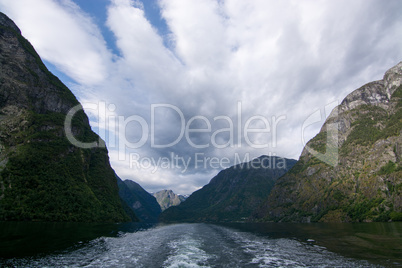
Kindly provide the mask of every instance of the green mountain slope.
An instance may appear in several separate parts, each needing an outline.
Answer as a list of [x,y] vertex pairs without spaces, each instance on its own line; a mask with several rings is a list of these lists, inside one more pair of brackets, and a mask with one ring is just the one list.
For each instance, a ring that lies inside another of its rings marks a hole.
[[[64,130],[64,122],[67,112],[79,103],[67,87],[60,82],[58,78],[49,72],[32,46],[21,34],[17,26],[4,14],[0,13],[0,181],[0,220],[82,221],[128,221],[129,218],[123,209],[122,203],[118,195],[118,189],[114,173],[110,165],[106,148],[81,149],[74,146],[67,140]],[[91,129],[84,111],[80,111],[73,118],[72,131],[77,139],[83,142],[102,142]]]
[[154,196],[153,196],[142,188],[139,184],[133,181],[129,180],[122,181],[119,177],[118,179],[119,194],[122,199],[135,214],[142,222],[157,222],[161,209]]
[[182,203],[178,206],[168,208],[161,214],[160,221],[235,221],[246,220],[268,195],[274,184],[277,179],[284,174],[295,164],[296,160],[287,159],[276,157],[262,156],[252,161],[236,165],[222,171],[201,189],[193,193]]
[[[369,83],[349,94],[331,114],[317,136],[306,145],[321,153],[326,152],[326,144],[328,132],[330,144],[332,137],[338,137],[335,146],[329,146],[329,152],[326,163],[316,157],[305,147],[296,165],[284,176],[278,180],[269,197],[256,214],[257,219],[269,221],[319,221],[330,222],[353,221],[377,221],[402,220],[402,170],[401,166],[402,138],[402,62],[386,72],[383,80]],[[337,126],[338,134],[332,135],[330,131],[331,124]],[[339,158],[335,158],[337,149]]]

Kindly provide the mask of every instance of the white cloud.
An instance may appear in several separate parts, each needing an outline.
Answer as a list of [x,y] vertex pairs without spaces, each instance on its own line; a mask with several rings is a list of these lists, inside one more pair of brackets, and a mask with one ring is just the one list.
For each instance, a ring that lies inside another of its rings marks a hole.
[[147,94],[151,94],[155,93],[162,94],[166,88],[174,88],[171,80],[176,78],[180,71],[180,64],[174,56],[163,44],[163,40],[145,17],[143,9],[132,1],[127,0],[113,1],[108,10],[108,16],[107,25],[115,35],[117,40],[117,45],[123,55],[120,61],[119,77],[123,76],[133,82],[138,93]]
[[28,0],[1,0],[0,3],[2,10],[11,17],[22,30],[22,34],[32,43],[37,51],[43,59],[49,61],[62,71],[79,83],[86,85],[98,84],[108,77],[108,73],[107,67],[111,56],[102,37],[98,28],[85,13],[82,12],[76,4],[69,0],[58,1],[46,0],[38,0],[34,1]]
[[[72,85],[82,101],[105,101],[116,105],[116,115],[126,116],[139,115],[150,124],[150,105],[157,103],[167,103],[177,106],[187,120],[196,115],[206,116],[211,122],[213,130],[227,127],[224,123],[212,120],[215,116],[224,115],[237,120],[238,101],[241,101],[243,123],[253,115],[262,115],[272,123],[272,116],[287,116],[278,125],[277,146],[259,150],[251,148],[243,141],[241,147],[218,149],[211,147],[197,151],[184,140],[173,147],[162,149],[151,148],[149,142],[139,149],[127,150],[155,159],[167,156],[172,153],[188,158],[199,152],[208,157],[216,156],[233,158],[234,153],[257,155],[272,153],[282,156],[297,158],[302,150],[301,126],[310,114],[334,101],[340,101],[351,91],[372,80],[381,79],[384,72],[402,59],[402,41],[396,37],[402,30],[402,19],[397,11],[402,6],[398,0],[317,1],[267,1],[159,0],[160,11],[169,31],[168,36],[160,36],[158,31],[147,18],[141,1],[113,0],[107,8],[106,26],[115,36],[120,55],[114,55],[109,51],[101,34],[101,25],[95,25],[90,16],[69,0],[58,1],[0,0],[0,7],[15,21],[43,58],[55,65],[78,83]],[[159,169],[156,173],[130,168],[128,161],[118,161],[116,149],[109,146],[112,165],[123,179],[133,179],[150,191],[169,187],[185,195],[207,183],[217,170],[211,169],[203,170],[191,168],[184,174],[175,169]],[[180,125],[174,113],[162,113],[156,130],[158,143],[175,140]],[[135,140],[141,137],[142,129],[133,125],[128,132],[129,139]],[[316,124],[309,128],[304,138],[308,140],[317,133],[322,125]],[[194,135],[194,141],[209,142],[209,136]],[[263,137],[259,142],[266,141],[268,137]],[[237,134],[237,121],[234,125]]]

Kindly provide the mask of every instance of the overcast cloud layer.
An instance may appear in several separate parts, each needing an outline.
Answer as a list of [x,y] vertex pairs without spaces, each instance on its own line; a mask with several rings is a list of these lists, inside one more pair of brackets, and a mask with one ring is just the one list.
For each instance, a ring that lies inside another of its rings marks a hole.
[[[95,14],[85,13],[78,3],[70,0],[0,0],[0,9],[14,20],[44,60],[66,76],[65,81],[83,104],[105,102],[105,113],[87,109],[91,116],[91,125],[107,142],[112,165],[121,178],[135,180],[150,192],[168,188],[185,195],[204,185],[223,167],[229,167],[238,158],[242,160],[248,155],[254,157],[264,154],[274,154],[289,158],[298,158],[303,146],[302,138],[307,140],[317,134],[324,120],[308,127],[302,137],[302,123],[312,114],[328,105],[333,106],[353,90],[370,81],[381,79],[385,71],[402,60],[402,2],[398,0],[307,1],[181,0],[161,0],[154,3],[165,25],[152,25],[141,1],[113,0],[105,6],[106,21],[100,21]],[[156,145],[168,144],[178,139],[182,129],[180,113],[191,128],[208,129],[207,121],[211,123],[211,132],[190,133],[188,140],[184,135],[175,145],[157,149],[151,143],[152,136]],[[217,156],[231,161],[223,166],[217,166],[207,162],[195,162],[197,153],[200,158]],[[248,122],[252,128],[270,128],[268,133],[250,133],[248,143],[243,131]],[[122,139],[135,143],[143,140],[145,145],[134,149],[121,147]],[[155,109],[155,128],[151,128],[151,104],[170,104]],[[108,124],[119,118],[137,120],[128,124],[125,133],[121,132],[124,121]],[[139,123],[140,116],[149,127],[147,132]],[[105,37],[105,32],[113,33],[115,40]],[[249,144],[269,145],[259,149]],[[257,120],[246,122],[249,118],[257,115]],[[239,109],[242,117],[239,130]],[[179,160],[189,161],[188,167]],[[237,137],[240,129],[243,137]],[[272,128],[276,120],[276,131]]]

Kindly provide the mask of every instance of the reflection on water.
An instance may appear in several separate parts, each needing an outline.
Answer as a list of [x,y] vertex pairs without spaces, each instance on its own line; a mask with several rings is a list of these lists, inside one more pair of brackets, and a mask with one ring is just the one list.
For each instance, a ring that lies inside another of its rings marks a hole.
[[388,223],[315,223],[311,224],[277,223],[266,223],[262,224],[256,223],[243,224],[233,223],[224,225],[241,230],[275,238],[285,237],[294,238],[300,241],[315,240],[310,242],[324,247],[333,252],[349,257],[368,260],[373,263],[388,265],[395,265],[400,264],[402,267],[402,222]]
[[123,224],[44,223],[43,223],[19,222],[15,223],[0,223],[0,264],[22,266],[47,266],[130,267],[297,267],[307,266],[340,267],[395,266],[402,265],[402,223],[289,224],[285,223],[249,224],[234,223],[230,224],[192,224],[152,225],[127,223]]
[[149,228],[153,226],[152,224],[128,223],[115,224],[111,223],[61,223],[39,222],[0,222],[0,258],[6,258],[30,256],[38,254],[44,254],[53,252],[59,250],[63,250],[69,247],[74,246],[78,247],[93,239],[100,237],[117,237],[126,232],[133,232]]

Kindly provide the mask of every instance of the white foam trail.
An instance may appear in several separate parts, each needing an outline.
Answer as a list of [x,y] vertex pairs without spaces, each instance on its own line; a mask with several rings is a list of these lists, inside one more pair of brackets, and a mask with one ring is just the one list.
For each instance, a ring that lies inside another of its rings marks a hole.
[[194,238],[189,235],[185,235],[177,240],[170,242],[169,246],[172,250],[172,251],[168,258],[164,263],[164,267],[174,268],[185,267],[211,267],[207,263],[208,259],[212,257],[203,250],[201,248],[202,242],[199,240]]
[[307,243],[303,243],[293,239],[274,239],[215,225],[203,224],[178,224],[158,227],[133,233],[127,233],[120,237],[104,237],[96,239],[82,246],[59,253],[41,257],[20,259],[10,261],[11,266],[24,267],[134,267],[164,267],[168,268],[185,267],[314,267],[365,267],[372,266],[367,262],[348,259],[328,251],[324,248]]

